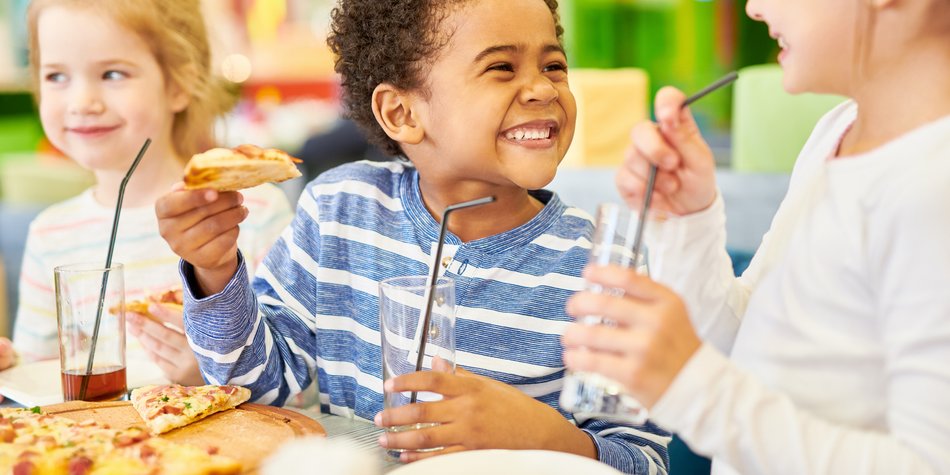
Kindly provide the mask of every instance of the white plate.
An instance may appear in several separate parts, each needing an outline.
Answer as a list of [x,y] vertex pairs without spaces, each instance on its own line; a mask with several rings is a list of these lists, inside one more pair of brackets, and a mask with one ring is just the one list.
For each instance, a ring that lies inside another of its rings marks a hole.
[[538,450],[477,450],[443,455],[408,464],[389,473],[391,475],[503,475],[508,474],[531,475],[618,475],[622,473],[595,460],[576,455],[559,452]]

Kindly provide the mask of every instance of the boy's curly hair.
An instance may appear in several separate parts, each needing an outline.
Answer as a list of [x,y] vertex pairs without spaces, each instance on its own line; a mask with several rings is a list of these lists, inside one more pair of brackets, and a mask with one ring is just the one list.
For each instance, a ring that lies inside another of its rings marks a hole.
[[[400,145],[388,137],[377,123],[372,110],[372,95],[378,84],[387,83],[404,90],[413,90],[424,86],[424,74],[429,62],[450,39],[444,35],[439,35],[441,23],[453,9],[475,0],[341,0],[332,12],[331,31],[326,42],[336,56],[335,69],[342,77],[343,100],[346,115],[357,123],[371,142],[380,147],[387,153],[394,156],[403,154]],[[558,0],[543,0],[550,9],[555,21],[557,39],[561,39],[563,31],[557,11]]]

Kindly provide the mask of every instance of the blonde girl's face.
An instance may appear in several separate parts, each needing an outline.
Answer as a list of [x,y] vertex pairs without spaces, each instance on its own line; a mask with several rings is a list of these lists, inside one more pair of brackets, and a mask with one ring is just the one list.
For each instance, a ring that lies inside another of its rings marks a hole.
[[746,11],[750,18],[768,24],[770,34],[778,43],[781,49],[778,59],[783,69],[784,86],[790,93],[807,92],[847,94],[855,67],[855,31],[861,2],[857,0],[747,0]]
[[183,94],[172,91],[166,86],[161,68],[144,40],[106,14],[87,8],[49,7],[41,12],[38,19],[39,73],[39,109],[44,130],[53,145],[85,167],[95,171],[125,171],[146,138],[152,138],[156,145],[162,145],[169,151],[174,113],[183,109],[188,103]]

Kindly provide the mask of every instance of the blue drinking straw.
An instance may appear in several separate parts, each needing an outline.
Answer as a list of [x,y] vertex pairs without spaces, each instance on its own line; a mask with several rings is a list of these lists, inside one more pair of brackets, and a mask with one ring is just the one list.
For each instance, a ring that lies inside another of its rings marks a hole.
[[124,195],[128,182],[150,145],[151,139],[147,138],[144,143],[122,181],[119,190],[105,265],[105,272],[103,276],[95,323],[91,343],[90,352],[85,373],[82,378],[79,396],[79,400],[84,400],[92,372],[95,354],[106,292],[116,239],[118,226]]

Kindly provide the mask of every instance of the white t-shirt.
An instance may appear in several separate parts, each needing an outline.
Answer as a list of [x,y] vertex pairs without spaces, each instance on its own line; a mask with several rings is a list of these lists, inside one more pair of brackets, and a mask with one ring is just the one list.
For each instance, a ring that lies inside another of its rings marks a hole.
[[651,275],[684,295],[695,327],[706,343],[685,367],[650,415],[657,423],[680,434],[694,450],[714,457],[716,474],[950,473],[950,178],[950,115],[918,128],[870,152],[832,160],[841,137],[856,118],[856,104],[848,102],[832,111],[819,123],[797,161],[788,192],[747,272],[734,279],[726,252],[722,199],[703,212],[650,226]]
[[[19,283],[19,302],[14,329],[14,346],[23,361],[59,358],[53,269],[60,265],[80,263],[105,263],[115,209],[96,202],[90,189],[74,198],[51,206],[38,215],[30,225]],[[123,264],[126,301],[142,299],[151,294],[182,287],[178,269],[179,259],[159,234],[154,205],[122,209],[113,258],[113,262]],[[293,217],[284,193],[272,184],[241,191],[250,214],[242,224],[238,244],[252,267],[261,262],[271,246]],[[137,339],[129,335],[127,342],[127,359],[149,360]]]

